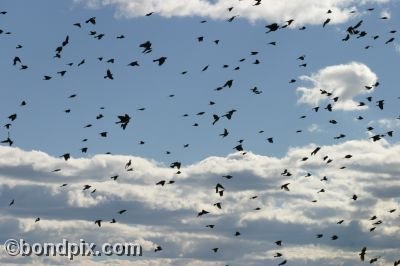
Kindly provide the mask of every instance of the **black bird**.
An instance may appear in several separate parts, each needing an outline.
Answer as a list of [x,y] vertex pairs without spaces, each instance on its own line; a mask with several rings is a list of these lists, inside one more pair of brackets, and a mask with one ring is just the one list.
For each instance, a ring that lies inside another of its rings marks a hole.
[[282,185],[281,184],[281,189],[284,189],[286,191],[290,191],[288,187],[288,185],[291,183],[286,183]]
[[269,29],[269,31],[265,33],[274,32],[272,31],[277,31],[279,29],[279,25],[277,23],[274,23],[264,26]]
[[393,38],[391,38],[384,43],[387,44],[388,44],[394,41],[396,39],[392,37]]
[[204,210],[203,210],[197,214],[199,215],[197,216],[201,216],[209,213],[208,211]]
[[97,220],[93,223],[97,224],[100,228],[101,226],[101,224],[102,220]]
[[164,64],[167,58],[168,57],[161,57],[157,59],[152,60],[154,61],[152,62],[158,62],[158,66],[160,66]]
[[13,60],[13,64],[14,66],[18,63],[22,64],[20,63],[22,63],[21,59],[17,56],[15,56]]
[[11,206],[15,203],[14,198],[9,204],[9,206]]
[[164,186],[166,182],[165,180],[162,180],[158,182],[155,184],[158,185]]
[[69,158],[70,160],[70,155],[71,154],[67,153],[62,155],[59,157],[63,157],[66,162]]
[[86,23],[90,23],[94,25],[96,24],[96,17],[92,17],[88,19],[84,22]]
[[213,125],[217,122],[218,122],[220,118],[219,117],[218,115],[214,114],[213,113],[213,118],[214,120],[212,124]]
[[314,149],[311,153],[311,155],[316,155],[317,153],[321,148],[322,147],[318,147]]
[[152,43],[149,41],[147,41],[143,43],[138,46],[144,49],[142,52],[143,53],[150,53],[152,50]]
[[61,74],[59,75],[64,76],[67,71],[65,70],[61,71],[58,71],[57,74]]
[[243,151],[244,150],[242,146],[242,144],[240,144],[236,146],[232,149],[236,149],[238,151]]
[[10,139],[10,133],[8,133],[8,135],[7,139],[1,141],[1,143],[8,143],[8,146],[12,146],[14,142]]
[[224,127],[224,132],[220,134],[218,134],[224,138],[228,136],[229,134],[228,130],[225,128]]
[[370,260],[370,264],[373,264],[371,263],[378,262],[376,261],[380,258],[378,257],[376,257],[371,259]]
[[130,159],[125,165],[125,169],[129,168],[132,164],[132,160]]
[[324,21],[323,26],[324,28],[331,20],[332,19],[328,18]]
[[228,80],[228,82],[227,80],[223,86],[224,87],[226,87],[231,88],[233,84],[233,80]]
[[350,34],[347,34],[345,38],[342,39],[342,41],[348,41],[350,38]]
[[384,104],[384,100],[380,100],[376,102],[378,107],[379,107],[380,110],[383,110]]
[[139,61],[134,61],[130,63],[129,62],[128,66],[132,66],[132,67],[136,66],[140,66],[138,62]]
[[287,260],[286,260],[282,261],[282,262],[278,264],[278,266],[285,265],[287,262]]
[[118,117],[119,121],[115,122],[117,124],[121,124],[121,128],[124,130],[125,130],[127,126],[130,121],[131,117],[127,114],[123,115],[119,115]]
[[216,203],[212,205],[215,206],[219,209],[223,208],[222,207],[221,203],[219,202]]
[[224,187],[220,184],[218,183],[215,188],[216,192],[217,193],[218,193],[222,190],[224,190]]
[[181,162],[174,162],[170,164],[170,168],[175,168],[175,167],[179,170],[181,167]]
[[209,67],[209,65],[206,66],[202,68],[204,69],[200,70],[203,72],[206,71]]
[[113,80],[114,78],[112,73],[110,69],[107,69],[106,74],[106,76],[104,76],[104,79],[108,79]]
[[225,117],[229,120],[231,120],[232,116],[236,111],[237,110],[233,109],[229,111],[224,115],[222,116]]
[[8,119],[10,119],[12,121],[16,120],[17,116],[17,114],[15,113],[13,114],[9,116],[8,115]]
[[40,221],[40,217],[39,217],[35,219],[35,223]]
[[118,211],[119,214],[122,214],[126,212],[128,210],[123,209],[123,210]]
[[62,46],[66,46],[69,42],[69,37],[68,34],[63,42],[62,41]]
[[231,22],[237,17],[239,16],[237,15],[231,17],[226,21]]
[[91,189],[91,185],[84,185],[83,190],[84,191],[89,189],[90,187]]
[[375,142],[381,139],[383,137],[380,135],[375,135],[369,138],[373,140],[373,142]]

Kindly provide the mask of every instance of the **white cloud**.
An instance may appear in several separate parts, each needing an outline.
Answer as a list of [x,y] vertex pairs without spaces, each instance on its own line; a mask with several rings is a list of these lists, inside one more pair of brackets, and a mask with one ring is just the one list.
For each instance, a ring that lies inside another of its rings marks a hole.
[[391,12],[387,9],[385,9],[381,11],[380,16],[381,17],[386,17],[388,19],[392,18],[391,17]]
[[[360,104],[354,99],[358,96],[370,93],[374,91],[374,87],[368,91],[364,86],[372,86],[378,79],[377,75],[365,64],[357,62],[349,62],[351,63],[329,66],[321,69],[316,73],[311,74],[311,76],[301,76],[300,79],[304,81],[308,81],[312,83],[311,87],[298,87],[296,91],[302,95],[297,102],[310,105],[311,106],[317,106],[322,102],[327,102],[329,99],[332,104],[334,109],[347,111],[365,109],[368,105],[358,106]],[[322,94],[321,90],[332,94],[333,95],[327,98],[327,94]],[[339,100],[335,104],[331,99],[335,97],[339,97]]]
[[[342,23],[350,19],[353,15],[350,11],[356,10],[367,4],[380,3],[385,3],[391,0],[371,0],[367,1],[347,0],[306,0],[302,1],[282,0],[263,0],[259,6],[252,6],[255,2],[251,0],[242,1],[222,0],[211,1],[203,0],[98,0],[74,0],[78,3],[84,3],[93,8],[98,8],[106,6],[115,6],[117,10],[117,16],[128,17],[133,17],[142,16],[147,13],[154,12],[162,16],[168,17],[177,16],[194,16],[209,17],[215,19],[226,19],[231,16],[235,15],[252,20],[263,20],[281,22],[291,19],[295,19],[295,24],[299,25],[308,24],[321,24],[328,17],[332,19],[331,24]],[[230,13],[227,12],[227,8],[233,6],[234,10]],[[332,10],[331,14],[327,14],[328,9]]]
[[376,121],[374,120],[369,123],[370,125],[374,125],[376,124],[380,127],[384,129],[391,130],[398,128],[400,128],[400,120],[398,119],[394,119],[384,118]]
[[394,46],[395,46],[395,50],[399,55],[400,53],[400,44],[399,43],[395,43]]
[[322,132],[322,130],[319,125],[314,123],[315,124],[310,125],[307,129],[310,133],[315,133]]
[[[155,162],[133,156],[99,155],[89,158],[73,158],[66,162],[41,152],[28,152],[16,148],[0,147],[0,199],[4,206],[0,211],[0,233],[4,239],[25,237],[31,241],[45,242],[58,241],[65,237],[71,240],[83,239],[98,243],[122,241],[137,241],[143,245],[144,257],[135,259],[138,265],[212,265],[216,258],[219,262],[245,265],[265,265],[266,261],[275,264],[270,251],[276,249],[273,242],[282,238],[285,244],[282,250],[288,260],[296,260],[296,265],[331,265],[339,261],[353,265],[359,264],[359,257],[350,257],[365,245],[376,254],[385,254],[381,260],[394,261],[396,253],[395,248],[400,240],[396,223],[398,212],[391,214],[387,210],[399,208],[398,190],[400,186],[398,178],[400,166],[400,145],[389,145],[386,141],[375,142],[359,140],[324,147],[314,156],[310,155],[316,144],[291,148],[285,156],[280,158],[257,155],[250,152],[244,157],[238,153],[224,157],[210,157],[200,162],[182,167],[182,174],[176,175],[176,170]],[[30,263],[49,264],[69,264],[68,260],[32,257],[12,262],[3,253],[0,257],[1,265]],[[372,235],[369,231],[372,225],[368,218],[375,214],[384,221]],[[103,263],[126,265],[125,258],[103,258]],[[96,265],[96,261],[89,258],[76,258],[74,262],[87,265]],[[176,183],[161,187],[154,184],[161,179],[174,179]],[[215,193],[216,183],[220,183],[226,188],[223,198]],[[134,172],[125,172],[124,165],[130,158],[134,166]],[[97,192],[82,191],[83,184],[90,184]],[[201,208],[211,213],[203,217],[196,217]],[[287,168],[293,175],[287,178],[279,173]],[[160,244],[165,251],[154,254],[153,248]],[[116,182],[109,179],[110,173],[120,173]],[[95,219],[105,220],[101,229],[94,224]],[[284,183],[290,183],[288,192],[279,188]],[[329,164],[321,159],[326,155],[334,161]],[[336,242],[329,239],[334,233],[340,237]],[[220,247],[220,253],[215,254],[210,250],[214,247]],[[61,172],[51,173],[52,169],[61,165]],[[222,210],[212,205],[217,202],[222,202]],[[229,173],[234,177],[228,180],[221,177]],[[206,224],[216,224],[214,229],[205,228]],[[325,235],[319,240],[314,236],[320,232]],[[354,193],[360,197],[356,202],[351,199]],[[122,216],[116,212],[122,209],[128,209]],[[242,232],[240,237],[233,237],[235,231]],[[108,223],[113,218],[118,219],[116,224]],[[35,217],[42,217],[40,222],[34,223]],[[16,204],[7,207],[12,198]],[[327,176],[328,181],[319,181],[323,176]],[[346,221],[341,225],[335,224],[342,219]],[[349,154],[354,156],[350,159],[343,158]],[[307,161],[301,161],[304,156],[310,157]],[[68,183],[67,187],[58,187],[63,183]],[[258,194],[258,199],[249,199]],[[304,251],[294,253],[293,249]],[[322,188],[326,192],[318,193]]]

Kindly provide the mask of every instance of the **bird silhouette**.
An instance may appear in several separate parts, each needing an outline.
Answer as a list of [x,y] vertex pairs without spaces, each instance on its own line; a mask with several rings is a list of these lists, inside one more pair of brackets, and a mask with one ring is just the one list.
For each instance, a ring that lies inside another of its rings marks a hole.
[[203,210],[197,214],[199,215],[197,216],[201,216],[204,215],[209,214],[209,212],[205,210]]
[[282,185],[281,184],[281,189],[286,191],[290,191],[288,187],[288,185],[291,183],[286,183]]
[[324,28],[331,20],[332,19],[328,18],[324,21],[323,26]]
[[113,80],[114,78],[112,73],[110,69],[107,69],[106,74],[104,77],[104,79],[108,79]]
[[145,54],[152,52],[152,43],[149,41],[147,41],[143,43],[138,46],[142,48],[143,48],[143,49],[142,53],[146,53]]
[[123,115],[119,115],[118,117],[119,121],[115,122],[116,124],[120,124],[121,128],[124,130],[125,130],[131,119],[131,117],[127,114]]
[[163,65],[166,61],[167,57],[161,57],[157,59],[152,60],[154,61],[152,62],[158,62],[158,66],[159,66]]
[[276,31],[280,28],[278,24],[277,23],[274,23],[264,26],[268,29],[270,30],[265,33],[267,33]]
[[224,127],[224,132],[220,134],[218,134],[224,138],[228,136],[229,134],[228,130],[225,128]]

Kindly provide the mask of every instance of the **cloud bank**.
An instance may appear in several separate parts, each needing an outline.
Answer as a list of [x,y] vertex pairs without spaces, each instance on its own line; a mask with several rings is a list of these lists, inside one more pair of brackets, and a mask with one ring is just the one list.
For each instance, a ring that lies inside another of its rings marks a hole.
[[[336,265],[340,263],[354,265],[363,265],[358,255],[363,246],[368,246],[367,259],[380,256],[379,263],[392,263],[398,258],[399,229],[397,221],[399,204],[400,145],[389,145],[386,141],[374,142],[360,140],[324,147],[315,155],[310,155],[317,145],[313,144],[303,147],[292,147],[283,158],[256,155],[250,152],[243,156],[239,152],[225,157],[209,157],[195,164],[182,166],[181,174],[165,165],[135,156],[97,155],[91,158],[72,158],[66,162],[42,152],[26,151],[16,148],[0,147],[0,196],[2,204],[0,219],[0,233],[3,241],[9,238],[23,238],[31,242],[59,242],[65,237],[72,242],[82,239],[100,244],[107,242],[136,242],[141,244],[144,250],[143,257],[134,258],[135,265],[274,265],[286,259],[296,265]],[[34,264],[70,264],[69,258],[8,257],[3,252],[0,257],[1,265]],[[123,265],[131,263],[132,258],[116,257],[92,258],[76,257],[74,263],[93,265],[104,263]],[[215,186],[219,183],[225,188],[223,197],[215,193]],[[124,167],[128,160],[132,160],[133,171],[126,171]],[[161,180],[174,180],[175,184],[154,185]],[[204,209],[211,213],[197,218],[197,213]],[[290,183],[288,192],[280,188],[283,183]],[[105,221],[100,228],[93,222],[98,219]],[[159,244],[164,250],[155,254],[154,248]],[[272,257],[277,252],[284,254],[282,259]],[[287,176],[281,175],[285,168],[293,175]],[[273,243],[278,240],[284,241],[281,248]],[[82,191],[84,185],[91,185],[90,190]],[[328,156],[333,162],[327,163],[323,156]],[[121,215],[116,212],[126,208],[126,213]],[[119,175],[116,181],[109,179],[115,174]],[[219,247],[218,253],[214,253],[211,248]],[[113,217],[118,221],[114,224],[109,223]],[[338,240],[331,240],[332,235],[338,235]],[[232,175],[232,179],[225,179],[223,175]],[[213,205],[221,202],[221,210]],[[354,193],[359,197],[356,201],[352,199]],[[215,225],[214,229],[206,228],[209,224]],[[378,216],[376,220],[368,220],[374,215]],[[36,217],[40,217],[41,221],[35,224]],[[379,225],[372,224],[379,220],[383,222]],[[14,199],[14,206],[7,206]],[[317,238],[316,234],[322,234],[323,238]],[[240,232],[240,236],[235,236],[235,232]]]
[[[296,20],[293,25],[316,24],[321,24],[327,17],[331,18],[331,23],[334,24],[346,22],[354,16],[350,11],[364,11],[367,5],[390,2],[390,0],[371,0],[367,1],[345,0],[327,0],[323,1],[317,0],[291,1],[293,0],[262,0],[260,5],[254,6],[255,1],[249,0],[242,1],[222,0],[211,1],[203,0],[182,0],[178,1],[174,0],[75,0],[76,3],[83,3],[92,8],[98,8],[110,6],[115,7],[117,16],[128,18],[142,16],[148,13],[153,12],[164,17],[180,17],[193,16],[208,17],[214,19],[227,19],[235,14],[252,21],[257,20],[284,22],[290,19]],[[231,7],[235,7],[230,13],[226,10]],[[329,9],[333,12],[328,16],[327,12]]]
[[[358,110],[367,108],[367,105],[360,105],[360,101],[366,103],[365,98],[358,101],[355,98],[362,95],[368,94],[374,91],[375,87],[373,85],[377,82],[378,78],[376,74],[365,64],[358,62],[349,62],[351,63],[329,66],[319,70],[309,76],[301,76],[300,79],[304,81],[308,81],[313,84],[309,87],[301,87],[297,88],[297,92],[301,95],[298,102],[310,105],[311,106],[318,106],[321,102],[325,102],[329,101],[333,103],[332,98],[339,97],[338,101],[334,105],[334,109],[347,111]],[[366,90],[366,86],[373,87]],[[328,97],[327,93],[333,94]],[[325,91],[326,93],[321,93]]]

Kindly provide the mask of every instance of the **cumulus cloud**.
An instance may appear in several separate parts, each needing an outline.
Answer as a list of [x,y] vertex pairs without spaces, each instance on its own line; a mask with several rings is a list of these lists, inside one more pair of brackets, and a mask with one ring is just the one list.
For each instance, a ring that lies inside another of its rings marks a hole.
[[[276,264],[277,260],[271,256],[277,250],[273,242],[281,238],[284,243],[282,250],[287,260],[296,261],[296,265],[336,265],[339,261],[356,266],[359,261],[357,254],[362,246],[369,246],[369,256],[383,256],[380,261],[393,262],[398,254],[395,248],[400,240],[396,213],[389,213],[389,209],[398,209],[400,182],[398,178],[400,166],[400,145],[390,145],[384,141],[357,140],[323,147],[314,157],[309,154],[317,147],[314,143],[303,147],[293,147],[281,158],[257,155],[250,152],[243,156],[239,152],[225,157],[210,157],[194,164],[181,166],[181,174],[163,164],[133,156],[99,155],[89,158],[72,158],[66,162],[42,152],[28,151],[10,147],[0,147],[0,199],[4,206],[0,210],[0,234],[4,240],[10,238],[24,238],[32,242],[59,242],[65,237],[72,241],[77,241],[82,238],[94,243],[136,242],[142,245],[144,250],[143,258],[134,258],[138,265],[207,265],[226,264],[255,265]],[[69,259],[28,257],[11,260],[2,252],[0,259],[1,264],[70,264]],[[111,257],[103,258],[99,262],[115,265],[125,265],[131,258]],[[374,214],[384,221],[373,233],[369,232],[373,222],[367,220]],[[77,257],[74,262],[87,265],[100,263],[92,258]],[[216,183],[221,183],[225,188],[224,196],[220,197],[215,191]],[[135,171],[125,172],[124,164],[131,159]],[[176,182],[162,187],[154,184],[162,179]],[[211,213],[203,217],[197,217],[197,213],[204,208]],[[290,191],[282,191],[279,186],[289,182]],[[154,253],[153,249],[157,245],[163,246],[163,252]],[[100,229],[93,222],[98,219],[105,221]],[[285,168],[293,174],[289,177],[280,175]],[[329,165],[322,158],[327,155],[333,160]],[[90,190],[82,191],[84,184],[92,185]],[[120,174],[116,181],[109,178],[112,174]],[[222,210],[212,205],[221,201]],[[212,249],[217,246],[221,251],[215,255]],[[221,176],[231,174],[233,179],[227,180]],[[357,202],[351,199],[354,193],[359,196]],[[215,224],[215,229],[206,228],[206,224]],[[323,239],[316,239],[315,234],[324,234]],[[329,239],[334,234],[340,238],[335,241]],[[116,212],[126,208],[126,213],[121,215]],[[108,223],[113,217],[117,220],[116,224]],[[60,172],[51,172],[55,167],[61,168]],[[35,217],[42,217],[40,222],[34,223]],[[7,206],[12,199],[16,200],[13,206]],[[236,231],[242,234],[238,237],[233,236]],[[328,181],[320,181],[325,175]],[[344,224],[336,224],[344,218]],[[350,159],[344,157],[349,154],[353,155]],[[60,188],[63,183],[69,184]]]
[[400,128],[400,119],[393,119],[387,118],[383,118],[378,120],[377,121],[373,120],[368,124],[373,125],[377,124],[380,127],[384,129],[391,130],[398,128]]
[[[154,12],[164,17],[183,16],[194,16],[209,17],[215,19],[226,19],[231,16],[235,15],[252,20],[261,20],[283,22],[290,19],[296,20],[293,25],[314,24],[321,24],[326,18],[326,13],[329,8],[333,12],[328,16],[332,19],[331,24],[343,23],[352,17],[351,11],[356,11],[366,4],[383,3],[389,2],[391,0],[371,0],[367,1],[345,0],[327,0],[323,1],[317,0],[293,1],[289,0],[263,0],[261,5],[254,6],[255,1],[249,0],[243,1],[221,0],[214,1],[202,0],[186,0],[182,1],[170,0],[74,0],[78,3],[85,3],[88,7],[97,8],[108,6],[115,6],[117,14],[117,16],[128,17],[133,17],[142,16],[147,13]],[[232,13],[228,13],[227,8],[234,6]]]
[[394,47],[395,45],[395,50],[399,55],[400,53],[400,44],[399,43],[395,43]]
[[[349,62],[351,63],[329,66],[319,70],[309,76],[301,76],[300,80],[311,82],[311,86],[307,87],[301,87],[297,88],[297,92],[301,95],[297,102],[310,105],[311,106],[317,106],[322,102],[331,101],[335,97],[339,97],[339,100],[333,104],[333,109],[347,111],[358,110],[367,108],[367,106],[357,106],[360,104],[354,99],[358,96],[370,93],[374,91],[374,87],[368,90],[364,86],[372,86],[378,79],[377,75],[365,64],[358,62]],[[328,98],[327,93],[333,94]],[[320,93],[323,91],[327,92],[324,94]]]
[[322,130],[319,125],[314,123],[315,124],[311,124],[307,129],[310,133],[315,133],[322,132]]
[[389,19],[391,18],[391,14],[389,10],[387,9],[385,9],[381,11],[380,16],[383,17],[387,17],[385,18]]

